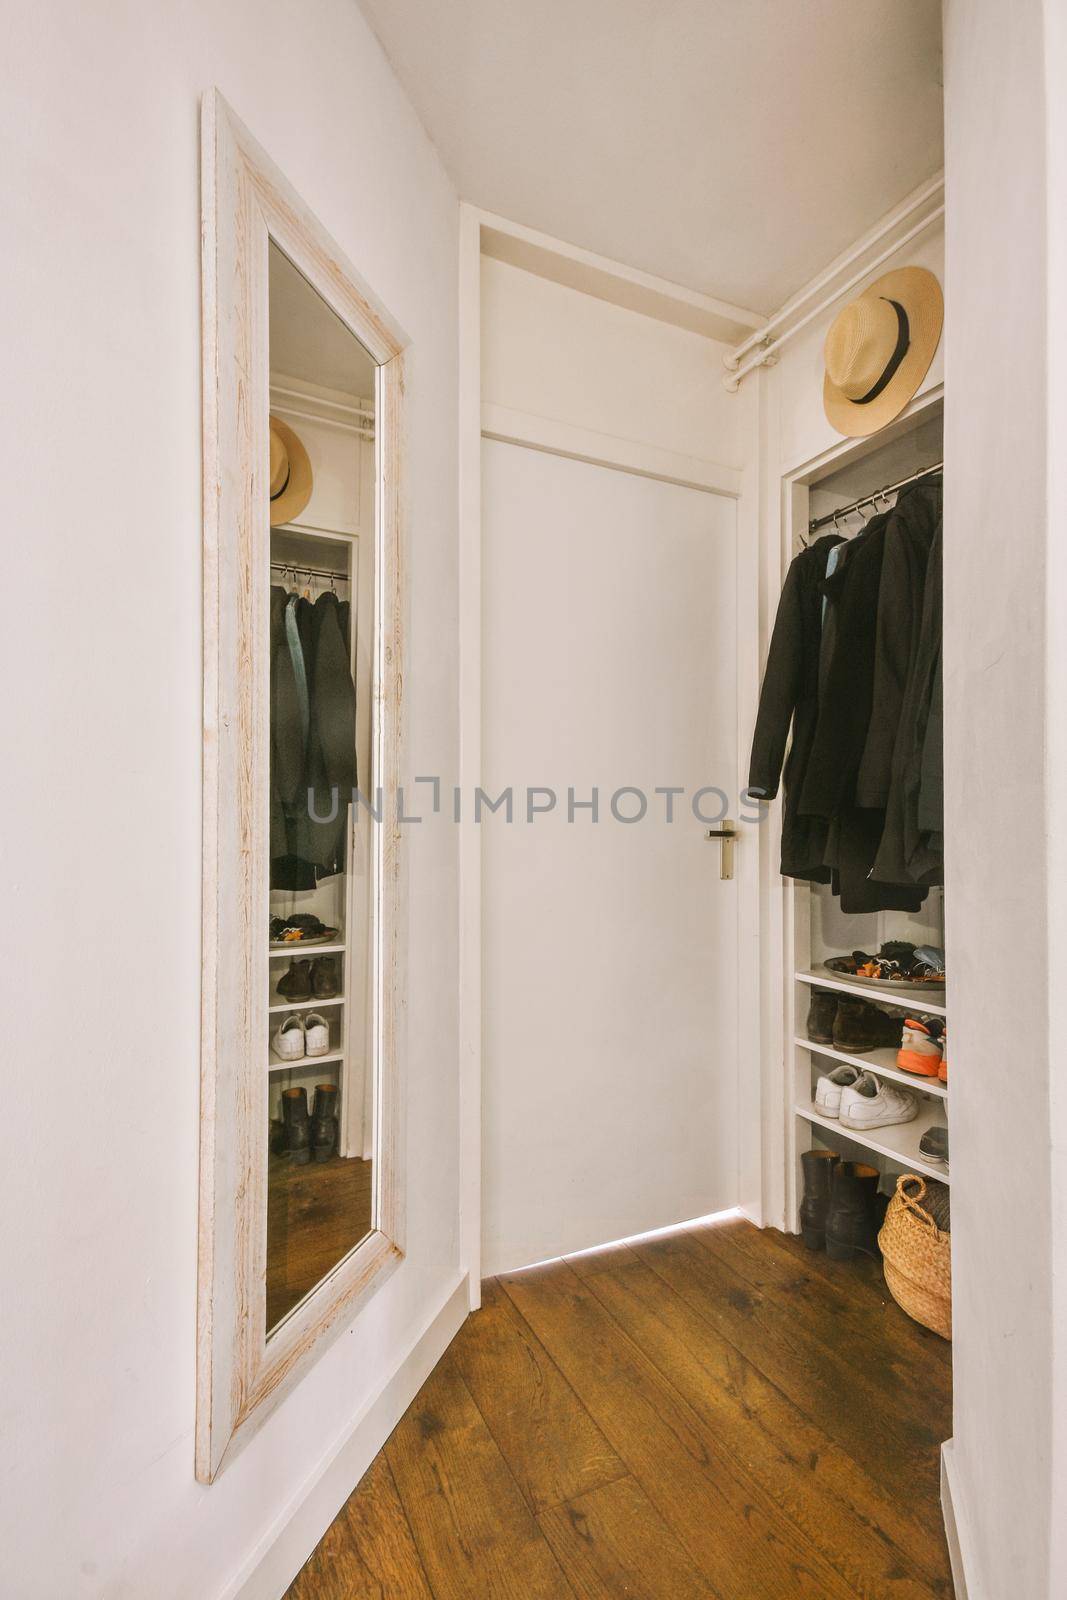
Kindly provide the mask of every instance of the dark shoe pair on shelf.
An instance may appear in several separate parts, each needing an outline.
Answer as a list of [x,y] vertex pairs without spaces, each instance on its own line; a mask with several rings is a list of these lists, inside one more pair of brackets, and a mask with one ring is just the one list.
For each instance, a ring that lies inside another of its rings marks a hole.
[[900,1048],[902,1033],[900,1017],[891,1015],[876,1005],[862,999],[839,996],[833,993],[815,990],[811,997],[807,1021],[807,1037],[814,1043],[825,1044],[848,1053],[865,1053],[878,1048]]
[[295,1165],[306,1165],[313,1157],[316,1162],[325,1162],[333,1155],[337,1147],[338,1131],[337,1107],[338,1101],[338,1086],[331,1083],[316,1084],[313,1108],[309,1117],[307,1090],[302,1087],[291,1087],[282,1091],[282,1124],[271,1137],[271,1149],[274,1154],[287,1154]]
[[835,1151],[814,1149],[801,1154],[804,1175],[804,1194],[800,1210],[801,1233],[804,1244],[812,1250],[823,1249],[834,1260],[851,1260],[859,1252],[879,1258],[877,1238],[886,1210],[887,1198],[878,1194],[880,1175],[877,1169],[862,1163],[842,1160]]
[[287,1000],[298,1001],[314,998],[318,999],[333,998],[339,993],[339,971],[336,957],[322,956],[314,959],[293,960],[277,985],[277,993]]

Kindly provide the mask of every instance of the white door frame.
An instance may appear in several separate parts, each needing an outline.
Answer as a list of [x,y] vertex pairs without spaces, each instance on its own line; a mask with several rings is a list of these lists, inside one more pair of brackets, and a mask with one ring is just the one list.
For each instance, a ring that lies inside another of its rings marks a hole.
[[[735,499],[738,508],[735,525],[738,661],[735,795],[747,782],[747,754],[759,688],[759,513],[755,422],[748,442],[748,465],[741,469],[494,405],[483,406],[481,395],[481,260],[484,232],[493,237],[496,255],[503,235],[524,246],[530,231],[466,204],[461,206],[460,241],[459,525],[460,737],[459,785],[470,796],[482,780],[482,574],[481,443],[483,436]],[[468,1274],[471,1310],[480,1304],[483,1038],[481,831],[464,805],[460,836],[460,1033],[461,1097],[460,1184],[461,1270]],[[759,848],[742,840],[736,853],[738,984],[738,1092],[738,1194],[740,1208],[756,1222],[762,1222],[762,1082],[760,1032]],[[630,307],[673,321],[693,315],[693,293],[596,258],[600,277],[615,276]],[[585,285],[573,277],[585,254],[537,235],[538,249],[551,242],[563,263],[561,280],[608,299],[602,283]],[[707,333],[721,338],[730,316],[748,316],[707,297],[699,297]],[[662,315],[662,301],[673,296],[678,319]],[[634,302],[633,295],[648,293],[648,305]]]

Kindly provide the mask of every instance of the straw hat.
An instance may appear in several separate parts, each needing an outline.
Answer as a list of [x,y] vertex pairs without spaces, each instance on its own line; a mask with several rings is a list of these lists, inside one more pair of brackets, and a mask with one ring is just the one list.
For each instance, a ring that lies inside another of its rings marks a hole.
[[824,407],[827,418],[836,430],[849,437],[865,436],[878,431],[901,412],[918,389],[929,368],[940,339],[943,320],[943,295],[936,276],[924,268],[906,267],[880,277],[838,314],[828,331],[824,347]]
[[311,497],[313,482],[311,464],[305,447],[292,429],[272,414],[270,418],[270,525],[275,526],[290,521],[304,509]]

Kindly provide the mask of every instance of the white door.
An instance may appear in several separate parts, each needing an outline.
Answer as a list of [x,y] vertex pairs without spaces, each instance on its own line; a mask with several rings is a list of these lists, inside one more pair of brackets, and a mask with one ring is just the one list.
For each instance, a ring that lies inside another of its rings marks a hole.
[[[735,591],[735,505],[729,499],[499,442],[483,442],[483,785],[491,800],[512,790],[513,821],[502,807],[482,814],[484,995],[483,1270],[488,1274],[709,1213],[737,1201],[737,883],[720,879],[720,850],[693,811],[693,799],[712,823],[722,806],[709,785],[729,794],[729,817],[737,819]],[[598,791],[598,820],[586,804]]]

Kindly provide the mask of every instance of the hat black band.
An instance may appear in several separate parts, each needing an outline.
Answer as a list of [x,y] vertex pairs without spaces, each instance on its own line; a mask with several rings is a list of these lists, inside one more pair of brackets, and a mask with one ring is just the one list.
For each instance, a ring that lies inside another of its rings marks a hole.
[[289,485],[291,474],[291,467],[287,467],[287,471],[285,479],[283,483],[277,492],[270,495],[271,504],[281,497],[286,491]]
[[894,307],[898,320],[898,335],[896,347],[884,371],[873,387],[864,395],[853,402],[857,405],[864,405],[871,402],[883,392],[901,365],[910,343],[910,326],[906,311],[900,303],[891,299],[887,302]]

